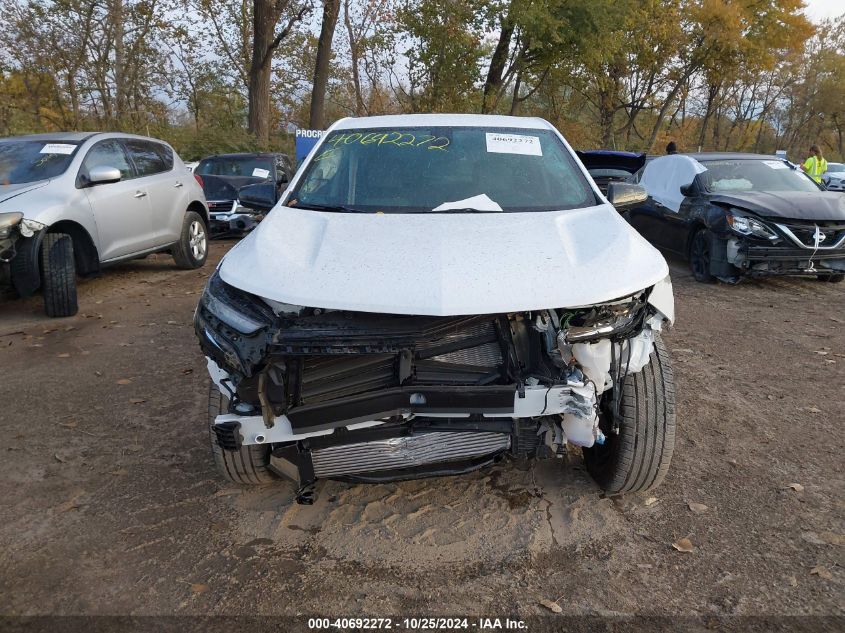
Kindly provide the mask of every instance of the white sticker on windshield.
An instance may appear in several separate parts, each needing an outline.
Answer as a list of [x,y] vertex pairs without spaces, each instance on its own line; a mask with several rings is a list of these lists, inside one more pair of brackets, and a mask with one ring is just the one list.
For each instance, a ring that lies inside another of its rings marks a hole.
[[776,160],[766,160],[768,161],[763,161],[766,165],[773,169],[788,169],[788,165],[782,161]]
[[72,144],[54,143],[47,143],[40,151],[41,154],[62,154],[69,155],[73,153],[77,146]]
[[527,155],[542,156],[542,152],[539,137],[512,134],[494,133],[486,133],[486,148],[488,153],[501,153]]
[[253,177],[266,178],[269,176],[269,170],[260,168],[254,168],[252,174]]

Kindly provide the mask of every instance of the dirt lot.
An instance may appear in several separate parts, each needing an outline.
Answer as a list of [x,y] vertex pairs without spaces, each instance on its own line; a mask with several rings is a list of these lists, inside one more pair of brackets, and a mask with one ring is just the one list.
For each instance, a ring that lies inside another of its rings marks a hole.
[[[667,337],[677,376],[679,436],[669,478],[650,498],[606,499],[587,477],[577,452],[566,462],[510,463],[464,477],[368,486],[323,481],[314,506],[295,506],[288,484],[246,490],[227,485],[213,470],[205,427],[206,371],[190,322],[205,277],[231,243],[216,243],[204,271],[176,271],[166,255],[124,264],[80,285],[80,315],[56,321],[42,317],[40,297],[0,304],[1,395],[0,522],[0,602],[3,614],[258,614],[407,615],[411,614],[548,615],[540,600],[558,600],[564,615],[638,613],[702,615],[845,614],[843,595],[845,363],[845,286],[796,279],[745,282],[735,287],[695,285],[682,263],[672,262],[678,312],[677,326]],[[694,551],[679,552],[671,545],[686,537]]]

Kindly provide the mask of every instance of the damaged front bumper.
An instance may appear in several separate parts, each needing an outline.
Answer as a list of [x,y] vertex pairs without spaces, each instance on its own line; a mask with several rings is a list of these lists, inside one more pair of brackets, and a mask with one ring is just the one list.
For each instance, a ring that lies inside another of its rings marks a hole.
[[669,278],[648,291],[599,306],[501,315],[434,317],[330,311],[279,305],[273,306],[226,285],[216,274],[210,281],[196,314],[194,326],[208,360],[210,377],[229,401],[228,410],[215,418],[214,429],[221,447],[232,451],[245,445],[266,444],[303,487],[318,477],[388,478],[440,474],[474,468],[504,454],[518,455],[557,454],[566,443],[587,447],[604,442],[606,432],[613,432],[613,420],[602,422],[602,412],[614,410],[616,386],[648,364],[656,331],[674,315]]
[[721,248],[716,247],[712,260],[713,275],[728,276],[737,269],[743,274],[753,276],[826,274],[845,274],[845,224],[797,224],[771,223],[772,228],[778,235],[769,240],[728,234]]
[[236,201],[209,201],[210,232],[212,237],[221,237],[234,234],[240,234],[251,231],[264,218],[263,214],[242,206]]
[[38,253],[46,225],[36,221],[24,218],[22,213],[0,213],[0,284],[10,283],[21,297],[29,296],[38,289],[41,280]]
[[32,238],[45,229],[46,225],[36,221],[24,218],[22,213],[18,212],[12,212],[8,213],[0,213],[0,262],[4,263],[8,263],[16,256],[17,252],[16,245],[20,239]]
[[[457,386],[450,385],[398,387],[334,399],[326,402],[296,407],[287,414],[274,415],[270,418],[256,411],[251,415],[237,412],[218,415],[216,423],[230,429],[237,423],[240,438],[231,438],[238,445],[285,443],[331,434],[340,427],[349,431],[397,422],[410,424],[416,420],[443,417],[452,420],[496,420],[569,414],[587,421],[589,431],[593,430],[596,408],[596,388],[582,380],[570,380],[554,386],[527,385]],[[209,373],[221,392],[237,400],[237,393],[231,389],[231,377],[209,358]],[[596,440],[594,436],[583,443],[591,445]]]

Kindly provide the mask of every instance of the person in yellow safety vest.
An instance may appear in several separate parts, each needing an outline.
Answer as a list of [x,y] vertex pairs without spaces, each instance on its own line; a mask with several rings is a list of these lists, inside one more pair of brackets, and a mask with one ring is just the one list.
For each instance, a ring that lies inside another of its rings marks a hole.
[[812,145],[810,148],[810,157],[808,157],[801,167],[805,173],[818,183],[823,182],[821,177],[827,170],[828,164],[826,160],[823,156],[818,145]]

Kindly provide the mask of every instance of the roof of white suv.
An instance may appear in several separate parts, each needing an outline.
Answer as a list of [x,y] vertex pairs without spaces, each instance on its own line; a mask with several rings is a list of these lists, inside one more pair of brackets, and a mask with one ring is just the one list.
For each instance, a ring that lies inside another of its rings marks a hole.
[[519,117],[496,115],[458,114],[410,114],[408,115],[392,115],[341,119],[333,125],[331,129],[351,129],[426,126],[439,127],[478,127],[540,129],[554,129],[552,125],[543,119],[534,117]]

